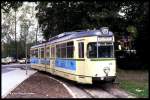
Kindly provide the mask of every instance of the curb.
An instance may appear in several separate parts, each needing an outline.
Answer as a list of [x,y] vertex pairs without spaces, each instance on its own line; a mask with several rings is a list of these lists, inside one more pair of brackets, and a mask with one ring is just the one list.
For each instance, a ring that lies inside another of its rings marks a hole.
[[17,84],[12,88],[9,89],[9,91],[2,95],[2,94],[1,92],[2,98],[5,98],[10,92],[11,94],[11,90],[12,91],[24,81],[37,72],[36,70],[35,73],[32,74],[27,76],[23,81],[18,84]]

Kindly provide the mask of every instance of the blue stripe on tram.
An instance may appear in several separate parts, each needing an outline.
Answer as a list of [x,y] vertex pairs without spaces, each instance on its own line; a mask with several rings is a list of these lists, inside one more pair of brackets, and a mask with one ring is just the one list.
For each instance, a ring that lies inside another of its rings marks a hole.
[[30,58],[30,63],[33,64],[50,64],[50,59],[46,59],[42,58],[43,59],[34,58]]
[[31,64],[38,64],[39,61],[38,58],[31,58],[30,61]]
[[50,64],[49,59],[41,58],[40,60],[40,64]]
[[50,59],[48,58],[45,59],[45,64],[50,64]]
[[76,61],[74,60],[65,60],[57,58],[55,62],[55,66],[58,67],[60,67],[66,69],[72,70],[76,70]]

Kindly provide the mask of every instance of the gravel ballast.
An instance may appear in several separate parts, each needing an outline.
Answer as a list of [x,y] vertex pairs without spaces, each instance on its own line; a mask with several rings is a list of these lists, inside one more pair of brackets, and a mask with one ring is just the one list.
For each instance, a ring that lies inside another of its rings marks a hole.
[[51,79],[48,75],[38,72],[36,73],[29,78],[23,82],[9,94],[5,97],[8,98],[72,98],[72,97],[64,86],[55,80]]

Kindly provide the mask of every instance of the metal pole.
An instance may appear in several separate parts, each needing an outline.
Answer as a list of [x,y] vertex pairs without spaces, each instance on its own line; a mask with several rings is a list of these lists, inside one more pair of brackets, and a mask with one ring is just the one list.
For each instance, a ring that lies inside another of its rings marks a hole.
[[25,37],[26,49],[26,76],[28,74],[27,65],[27,38],[26,40],[28,33],[28,28],[27,26],[26,36]]
[[28,74],[27,69],[27,41],[26,44],[26,76]]
[[115,46],[114,48],[115,43],[114,45],[115,41],[114,36],[112,37],[113,39],[113,58],[115,58]]
[[97,37],[97,59],[98,57],[98,35]]
[[[26,76],[28,73],[27,73],[27,42],[26,42],[26,36],[27,36],[27,33],[25,34],[25,51],[26,53],[25,54],[26,55],[26,59],[25,62],[26,62]],[[26,27],[27,28],[27,27]],[[27,32],[27,31],[26,32]]]

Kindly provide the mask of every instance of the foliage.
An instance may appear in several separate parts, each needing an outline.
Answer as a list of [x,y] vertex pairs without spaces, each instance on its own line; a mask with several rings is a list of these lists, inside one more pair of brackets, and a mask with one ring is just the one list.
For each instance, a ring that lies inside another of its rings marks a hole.
[[2,33],[1,37],[2,35],[1,39],[2,37],[1,42],[8,42],[9,40],[13,40],[14,38],[13,37],[15,33],[14,29],[15,31],[14,27],[15,29],[14,25],[15,27],[15,16],[13,11],[12,11],[8,13],[2,13],[2,23],[1,24],[2,28],[2,32],[1,35]]
[[133,25],[129,25],[127,28],[127,32],[131,33],[131,34],[134,39],[138,36],[137,33],[137,28],[134,26]]
[[[19,8],[22,8],[17,11],[17,13],[19,13],[16,18],[15,18],[15,11],[10,8],[8,13],[4,13],[3,11],[2,16],[2,31],[1,35],[2,37],[1,41],[3,46],[3,48],[1,52],[2,52],[2,56],[4,57],[9,56],[16,57],[15,52],[17,52],[18,57],[24,57],[25,55],[25,39],[27,31],[30,31],[27,33],[29,33],[27,37],[27,43],[32,45],[35,40],[35,25],[33,23],[35,22],[34,15],[33,17],[34,11],[33,13],[32,10],[32,6],[27,6],[25,5]],[[30,30],[22,28],[19,29],[21,29],[19,34],[17,35],[17,39],[16,43],[14,37],[15,33],[15,19],[16,19],[17,25],[19,26],[18,24],[23,25],[28,25],[29,28],[30,26]],[[28,48],[29,49],[31,45],[29,45]],[[9,5],[8,3],[12,3],[10,2],[6,3]],[[32,12],[32,14],[30,13]],[[17,45],[17,49],[16,47]],[[31,17],[32,16],[32,19]]]
[[4,10],[5,13],[9,13],[11,9],[11,8],[16,11],[21,5],[22,7],[23,2],[19,1],[8,1],[10,2],[6,1],[2,1],[1,4],[1,9]]
[[[45,34],[55,35],[65,31],[71,31],[81,29],[91,28],[91,29],[95,28],[99,28],[102,26],[106,26],[110,27],[113,31],[117,32],[121,32],[125,31],[128,26],[128,25],[132,26],[136,28],[137,23],[139,23],[146,19],[144,19],[148,14],[148,9],[144,6],[148,6],[148,2],[138,1],[132,1],[134,0],[128,1],[125,0],[121,1],[117,1],[119,2],[113,1],[100,1],[88,2],[80,1],[72,2],[74,1],[50,2],[39,2],[36,8],[38,10],[37,17],[39,21],[40,27],[42,27],[43,31],[48,30],[49,33],[45,32]],[[120,11],[126,14],[124,15],[126,16],[121,16],[117,13]],[[121,28],[119,27],[122,26]]]
[[87,29],[99,28],[103,26],[107,26],[113,29],[114,30],[118,30],[115,28],[119,28],[119,31],[122,31],[122,28],[118,27],[116,27],[119,23],[122,24],[118,21],[123,21],[123,19],[120,19],[118,14],[117,13],[120,9],[120,2],[118,2],[117,6],[115,2],[100,2],[102,1],[97,2],[97,1],[92,2],[76,1],[78,2],[68,1],[64,1],[60,2],[39,2],[36,8],[38,9],[37,17],[39,21],[40,26],[43,30],[45,38],[48,40],[48,38],[54,36],[63,32],[78,30]]
[[2,13],[9,13],[12,8],[15,12],[15,47],[16,45],[15,49],[16,47],[15,53],[16,51],[15,59],[16,59],[18,54],[17,53],[17,48],[16,35],[17,34],[16,31],[16,12],[19,7],[22,6],[23,2],[15,1],[16,2],[12,1],[10,2],[4,1],[2,1],[1,6],[3,8],[1,8],[4,12]]

